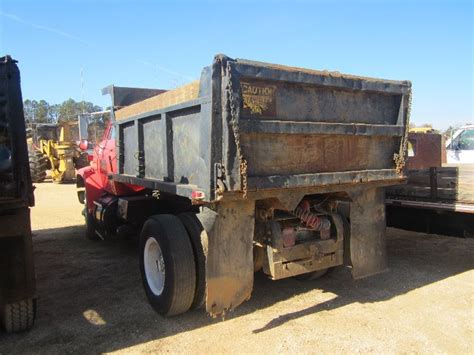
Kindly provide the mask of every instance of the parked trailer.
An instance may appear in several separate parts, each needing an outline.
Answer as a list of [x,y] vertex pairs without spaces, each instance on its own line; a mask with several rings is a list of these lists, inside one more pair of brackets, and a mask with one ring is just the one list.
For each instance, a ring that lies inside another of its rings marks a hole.
[[251,297],[254,272],[261,269],[273,280],[291,277],[314,278],[339,265],[349,265],[356,279],[386,271],[384,187],[405,181],[404,163],[411,90],[410,81],[390,81],[241,60],[217,54],[212,65],[203,69],[200,80],[171,91],[123,88],[111,86],[104,90],[112,96],[114,124],[110,126],[90,168],[79,171],[78,182],[80,200],[85,201],[89,237],[140,234],[140,268],[146,294],[153,308],[162,315],[175,315],[204,304],[210,315],[222,315]]
[[[443,136],[438,133],[410,133],[408,137],[409,141],[407,171],[407,184],[388,188],[386,192],[387,216],[387,225],[398,228],[422,232],[464,237],[474,237],[474,164],[446,164],[446,146],[449,148],[453,146],[451,142],[445,145]],[[464,152],[459,149],[461,160],[474,151],[474,138],[469,140],[470,135],[461,135],[467,131],[463,131],[455,137],[463,138],[453,142],[460,145]]]
[[34,199],[29,167],[28,156],[19,71],[15,61],[10,56],[0,57],[0,227],[0,312],[2,325],[7,332],[13,332],[26,330],[32,327],[35,319],[35,278],[30,221],[30,212],[29,207],[34,205]]

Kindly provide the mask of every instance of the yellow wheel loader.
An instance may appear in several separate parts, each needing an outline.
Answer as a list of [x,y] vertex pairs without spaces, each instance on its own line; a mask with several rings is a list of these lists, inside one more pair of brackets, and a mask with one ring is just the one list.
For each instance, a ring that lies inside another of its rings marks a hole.
[[64,122],[59,124],[34,124],[30,125],[31,135],[29,147],[30,167],[32,178],[34,182],[43,182],[46,176],[46,170],[50,168],[52,181],[55,183],[75,182],[75,170],[88,165],[87,154],[81,151],[77,143],[78,139],[76,139],[78,134],[77,122]]

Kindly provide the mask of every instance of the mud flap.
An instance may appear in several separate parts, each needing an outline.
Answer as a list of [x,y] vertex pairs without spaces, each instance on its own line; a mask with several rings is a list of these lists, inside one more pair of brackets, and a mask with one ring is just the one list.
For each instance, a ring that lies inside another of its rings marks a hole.
[[358,279],[363,278],[383,272],[387,270],[385,231],[386,227],[385,212],[385,192],[384,188],[370,188],[358,190],[350,194],[352,201],[350,211],[350,262],[352,266],[352,275],[354,279]]
[[206,310],[212,316],[225,315],[226,311],[232,310],[250,298],[253,285],[253,276],[254,272],[253,259],[254,211],[255,201],[224,201],[218,203],[216,212],[212,216],[203,214],[203,219],[198,215],[206,232],[208,247],[206,265]]

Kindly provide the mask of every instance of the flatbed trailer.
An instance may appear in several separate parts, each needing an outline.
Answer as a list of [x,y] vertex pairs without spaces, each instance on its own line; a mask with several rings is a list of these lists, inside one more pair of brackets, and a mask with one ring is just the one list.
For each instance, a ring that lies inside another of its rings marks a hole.
[[203,69],[200,80],[171,91],[125,88],[110,86],[103,91],[111,95],[113,103],[112,124],[107,131],[90,168],[81,170],[78,177],[78,197],[84,203],[89,238],[140,234],[140,266],[145,292],[154,309],[164,315],[175,315],[203,305],[211,315],[222,315],[251,297],[254,271],[261,270],[273,280],[290,277],[316,278],[335,266],[348,265],[356,279],[386,271],[385,232],[385,186],[403,183],[412,84],[408,81],[389,81],[230,58],[219,54],[211,65]]
[[[432,131],[424,133],[413,132],[411,129],[408,138],[408,153],[406,170],[407,176],[406,184],[389,187],[386,191],[387,219],[387,226],[415,231],[464,237],[474,237],[474,164],[447,164],[447,145],[452,151],[448,154],[455,155],[461,158],[469,155],[473,150],[472,139],[463,139],[463,134],[458,134],[456,140],[446,143],[444,137],[439,133]],[[456,145],[462,147],[464,151],[452,149]]]
[[13,332],[26,330],[32,327],[35,319],[36,306],[35,302],[36,290],[30,218],[30,207],[34,205],[33,189],[30,176],[22,98],[20,84],[20,75],[16,62],[10,56],[0,57],[0,314],[2,327],[8,332]]
[[428,233],[432,233],[464,237],[474,237],[474,165],[470,164],[455,165],[451,164],[445,164],[441,166],[434,166],[427,168],[407,170],[408,177],[406,185],[390,187],[387,191],[387,222],[388,226]]

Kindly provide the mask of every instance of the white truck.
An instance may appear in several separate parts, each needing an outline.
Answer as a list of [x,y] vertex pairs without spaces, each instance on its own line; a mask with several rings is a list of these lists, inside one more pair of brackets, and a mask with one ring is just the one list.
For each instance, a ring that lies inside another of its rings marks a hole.
[[452,136],[446,143],[446,148],[447,164],[474,164],[474,124],[470,124],[462,127],[456,131]]

